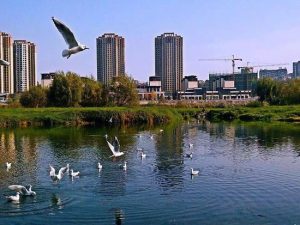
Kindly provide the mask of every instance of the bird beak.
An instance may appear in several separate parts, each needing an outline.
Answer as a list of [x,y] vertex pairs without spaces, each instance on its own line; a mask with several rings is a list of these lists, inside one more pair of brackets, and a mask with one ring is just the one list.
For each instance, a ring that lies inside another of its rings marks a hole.
[[87,47],[85,47],[85,49],[90,49]]

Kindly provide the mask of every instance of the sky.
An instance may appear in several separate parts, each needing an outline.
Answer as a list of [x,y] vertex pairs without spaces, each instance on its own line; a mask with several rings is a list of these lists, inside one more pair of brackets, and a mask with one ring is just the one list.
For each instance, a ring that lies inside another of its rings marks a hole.
[[[173,32],[183,37],[183,45],[184,75],[197,75],[199,79],[207,79],[210,72],[231,72],[231,61],[199,61],[199,59],[224,58],[230,58],[232,54],[244,61],[237,62],[237,66],[245,66],[249,61],[251,65],[258,65],[288,63],[287,68],[292,73],[292,62],[300,60],[300,1],[295,0],[192,0],[42,0],[12,0],[8,1],[1,1],[0,31],[10,33],[15,40],[24,39],[37,44],[37,61],[38,81],[41,73],[50,72],[61,70],[75,72],[83,76],[96,76],[96,38],[104,33],[113,32],[125,38],[125,66],[126,73],[141,81],[147,81],[149,76],[155,75],[154,50],[154,38],[165,32]],[[52,15],[65,23],[73,32],[80,43],[87,45],[90,49],[71,56],[69,59],[63,58],[60,53],[66,48],[66,44],[51,20]]]

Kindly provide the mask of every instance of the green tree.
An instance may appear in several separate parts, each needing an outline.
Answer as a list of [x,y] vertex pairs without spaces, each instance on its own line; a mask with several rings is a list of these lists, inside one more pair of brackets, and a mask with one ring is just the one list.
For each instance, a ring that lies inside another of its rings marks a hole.
[[48,101],[50,106],[67,107],[71,106],[72,98],[72,94],[70,86],[67,79],[64,74],[63,72],[58,72],[54,78],[51,87],[49,88]]
[[100,106],[101,103],[102,87],[100,83],[91,78],[89,78],[83,77],[82,79],[83,87],[81,99],[81,103],[80,104],[85,107],[91,107]]
[[83,89],[83,83],[80,76],[75,73],[71,72],[67,72],[66,75],[67,82],[68,82],[71,93],[70,105],[69,106],[75,107],[79,106],[80,102],[81,102],[81,98]]
[[25,92],[21,94],[20,98],[20,102],[22,106],[27,107],[45,107],[47,104],[47,89],[45,89],[40,86],[34,86],[36,87],[31,87],[30,90]]
[[136,85],[133,79],[133,78],[130,77],[126,75],[120,75],[122,76],[115,77],[112,81],[110,85],[104,89],[103,94],[103,100],[106,105],[119,106],[132,106],[137,105],[139,101],[138,96]]

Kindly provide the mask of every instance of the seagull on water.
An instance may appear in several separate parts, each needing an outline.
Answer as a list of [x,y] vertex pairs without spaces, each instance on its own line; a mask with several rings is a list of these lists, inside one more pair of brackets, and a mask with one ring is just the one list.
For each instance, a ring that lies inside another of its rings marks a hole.
[[99,161],[98,164],[98,169],[99,171],[102,170],[102,166],[103,167]]
[[63,37],[65,41],[68,46],[68,49],[63,50],[62,55],[63,57],[67,57],[68,59],[71,55],[90,48],[86,47],[88,46],[83,45],[76,41],[75,37],[72,31],[63,23],[56,19],[57,18],[52,17],[52,19],[56,27]]
[[124,171],[128,170],[127,169],[127,162],[125,160],[124,165],[121,165]]
[[142,151],[141,153],[141,157],[142,159],[146,158],[146,154]]
[[114,145],[110,143],[107,139],[107,135],[105,135],[106,140],[109,147],[113,154],[112,156],[114,157],[118,157],[123,155],[124,153],[125,152],[120,152],[120,145],[118,140],[116,136],[114,142]]
[[29,185],[29,189],[28,190],[25,186],[19,185],[11,185],[7,187],[10,188],[8,189],[19,192],[21,195],[30,196],[35,196],[36,194],[36,192],[32,191],[32,185]]
[[72,178],[75,177],[79,176],[80,172],[79,171],[75,172],[74,172],[72,168],[71,171],[70,175]]
[[6,166],[7,170],[11,169],[11,167],[12,163],[6,162]]
[[10,64],[10,63],[2,59],[0,59],[0,67],[1,65],[4,66],[9,66]]
[[198,175],[199,174],[199,170],[193,170],[193,168],[191,168],[191,175]]
[[49,164],[50,169],[50,173],[49,174],[53,181],[54,180],[61,180],[65,171],[67,170],[67,167],[64,167],[60,168],[59,172],[58,173],[57,175],[55,172],[55,168],[53,167]]
[[189,143],[189,148],[193,148],[194,145],[191,143]]
[[70,166],[69,162],[66,166],[66,172],[69,176],[70,172]]
[[20,194],[18,191],[15,196],[11,195],[13,196],[5,196],[7,200],[7,201],[18,202],[20,198]]

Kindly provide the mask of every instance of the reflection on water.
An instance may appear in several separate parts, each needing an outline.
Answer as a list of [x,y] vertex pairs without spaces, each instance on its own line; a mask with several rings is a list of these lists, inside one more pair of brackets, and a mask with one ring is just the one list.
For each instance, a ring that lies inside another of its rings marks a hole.
[[[201,122],[197,123],[173,124],[162,128],[134,127],[24,129],[0,130],[0,186],[1,194],[15,194],[6,188],[12,184],[32,185],[37,194],[34,198],[22,197],[19,204],[8,203],[4,198],[0,200],[0,218],[3,223],[18,223],[53,224],[63,222],[77,224],[245,224],[295,224],[300,221],[299,209],[300,172],[300,126],[295,124],[277,123],[253,123],[239,124]],[[49,163],[57,169],[70,163],[70,167],[80,171],[80,179],[72,179],[66,175],[60,182],[53,183],[49,176]],[[116,136],[120,139],[121,151],[125,152],[124,157],[113,159],[104,139],[105,134],[112,138]],[[190,176],[190,167],[200,171],[200,175]],[[142,148],[147,155],[145,159],[141,159],[138,148]],[[124,161],[128,162],[126,172],[119,167]],[[7,171],[4,162],[12,162],[12,168]],[[97,165],[99,161],[104,168],[98,172]],[[193,151],[193,159],[187,158],[186,154]],[[189,144],[193,144],[194,148],[189,148]]]

